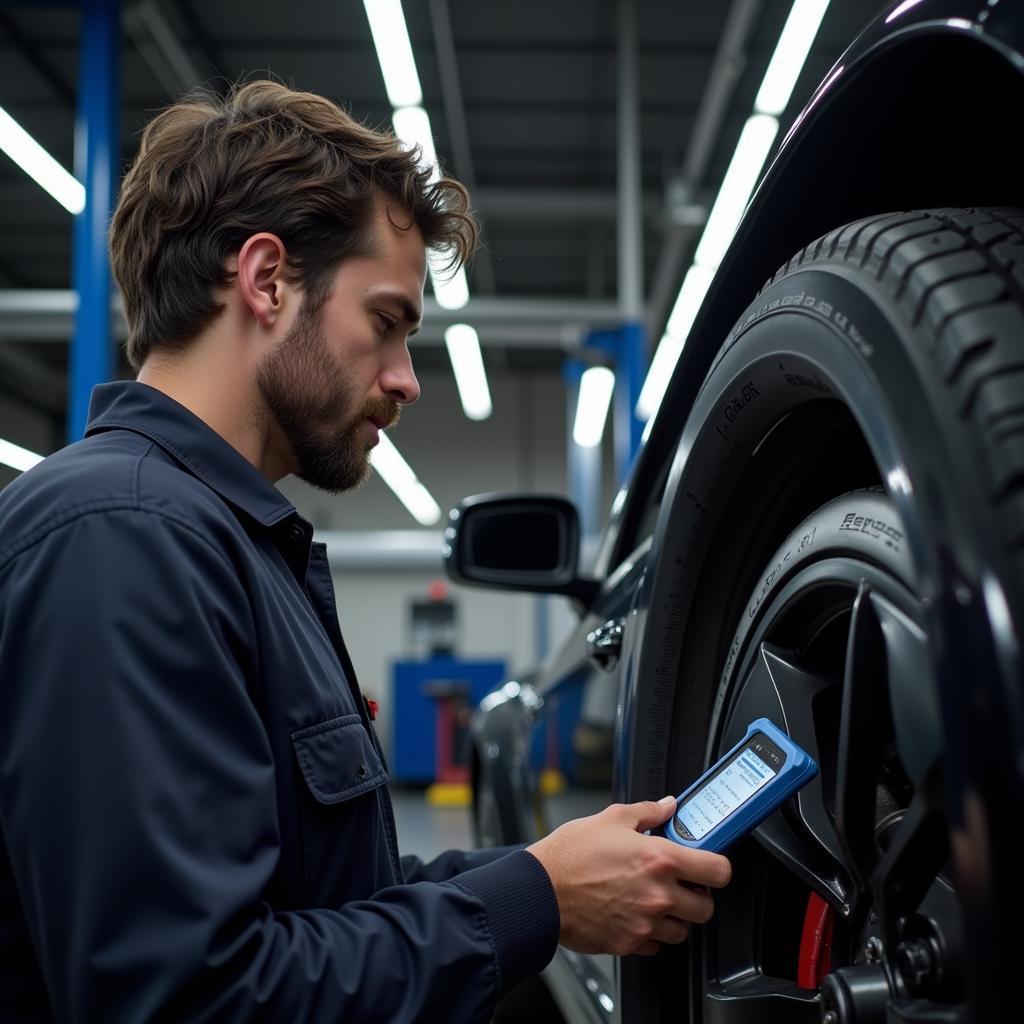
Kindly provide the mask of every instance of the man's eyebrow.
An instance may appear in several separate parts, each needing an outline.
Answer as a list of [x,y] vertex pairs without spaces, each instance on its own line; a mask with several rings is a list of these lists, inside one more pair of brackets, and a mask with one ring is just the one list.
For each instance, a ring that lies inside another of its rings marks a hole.
[[422,310],[419,305],[413,302],[404,294],[397,292],[386,290],[373,295],[374,300],[388,302],[398,306],[402,312],[402,318],[413,327],[409,332],[410,336],[419,331],[422,317]]

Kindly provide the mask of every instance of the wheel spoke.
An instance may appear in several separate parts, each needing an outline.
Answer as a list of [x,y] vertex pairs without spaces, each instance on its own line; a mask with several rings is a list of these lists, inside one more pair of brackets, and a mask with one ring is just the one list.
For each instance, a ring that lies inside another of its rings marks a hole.
[[818,993],[798,988],[793,982],[752,973],[739,980],[709,988],[705,996],[703,1021],[707,1024],[806,1024],[819,1024],[821,1017]]
[[[815,759],[819,766],[825,765],[828,749],[835,741],[829,725],[821,732],[822,717],[819,713],[822,702],[835,692],[836,680],[806,671],[797,664],[789,653],[764,643],[761,649],[763,662],[770,675],[782,709],[784,727],[788,735]],[[808,829],[837,860],[842,860],[843,854],[837,843],[831,818],[826,805],[826,774],[824,770],[795,797],[801,818]]]
[[889,602],[876,593],[871,593],[871,603],[884,637],[891,713],[900,759],[910,779],[918,790],[924,784],[941,752],[941,723],[937,694],[932,683],[931,665],[924,632]]
[[886,944],[891,947],[895,941],[894,923],[919,907],[949,857],[947,830],[942,810],[930,800],[925,791],[915,796],[906,814],[893,829],[892,837],[872,876],[871,882],[880,917],[889,933],[886,937]]
[[848,642],[843,688],[838,750],[836,814],[836,830],[848,863],[860,884],[865,885],[877,859],[875,843],[875,783],[878,760],[878,729],[887,680],[887,664],[884,637],[870,597],[870,589],[862,583],[854,604]]
[[791,738],[820,761],[817,732],[813,712],[813,704],[818,694],[832,686],[833,681],[821,676],[808,673],[795,663],[789,653],[767,643],[761,645],[761,663],[767,671],[781,708],[783,719],[781,724]]
[[[825,803],[823,778],[820,774],[800,792],[795,801],[803,829],[782,811],[774,813],[755,831],[755,838],[777,859],[842,912],[844,905],[849,903],[852,886],[849,872],[842,866],[843,856]],[[784,727],[787,734],[821,764],[822,752],[815,707],[820,698],[836,686],[836,680],[804,671],[787,651],[769,644],[761,644],[760,653],[747,680],[744,694],[769,693],[778,713],[772,714],[764,707],[743,706],[743,700],[736,705],[743,718],[732,720],[746,722],[766,713]]]
[[754,832],[754,837],[775,859],[822,896],[844,916],[849,913],[852,885],[850,877],[841,864],[818,844],[800,835],[778,811],[760,825]]

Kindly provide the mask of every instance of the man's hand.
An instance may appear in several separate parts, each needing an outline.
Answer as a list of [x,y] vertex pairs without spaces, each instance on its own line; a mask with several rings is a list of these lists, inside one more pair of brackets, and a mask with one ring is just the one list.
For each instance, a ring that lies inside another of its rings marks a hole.
[[675,797],[668,796],[657,802],[647,801],[628,805],[616,804],[595,815],[566,823],[526,849],[542,863],[553,883],[561,918],[560,944],[579,952],[653,955],[663,943],[680,943],[688,936],[688,923],[706,923],[714,913],[711,894],[701,887],[724,887],[731,878],[731,865],[723,855],[689,849],[664,838],[640,834],[665,822],[675,810]]

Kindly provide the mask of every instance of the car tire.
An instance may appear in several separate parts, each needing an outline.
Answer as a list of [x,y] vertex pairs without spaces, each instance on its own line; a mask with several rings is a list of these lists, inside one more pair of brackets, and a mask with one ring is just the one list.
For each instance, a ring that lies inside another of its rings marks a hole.
[[[684,984],[676,949],[650,961],[622,962],[622,1019],[678,1020],[684,1004],[692,1021],[819,1020],[819,987],[831,1005],[856,989],[859,1005],[838,1006],[836,1021],[884,1020],[888,1001],[907,1019],[964,1019],[993,1020],[1014,1005],[1014,972],[1024,953],[1015,814],[1023,797],[1024,707],[1019,643],[1024,614],[1024,214],[1017,210],[946,209],[875,216],[838,228],[809,245],[780,269],[735,324],[689,413],[665,491],[640,611],[638,664],[622,738],[630,801],[679,791],[702,771],[740,724],[735,708],[752,657],[745,638],[762,615],[750,602],[772,603],[792,578],[786,562],[771,579],[773,557],[812,523],[872,505],[871,518],[899,533],[899,565],[883,556],[885,541],[872,538],[876,554],[844,548],[839,535],[797,561],[803,574],[832,559],[843,563],[849,650],[872,653],[888,682],[880,691],[855,673],[838,680],[831,699],[846,763],[822,774],[822,789],[845,779],[837,818],[834,793],[818,802],[832,820],[831,866],[848,870],[831,888],[789,863],[782,875],[824,900],[837,923],[831,974],[803,1000],[792,976],[777,993],[756,954],[748,964],[761,993],[744,1007],[740,990],[722,993],[720,976],[708,973],[715,921],[691,942],[693,978]],[[896,739],[914,734],[916,700],[935,733],[898,750],[894,762],[905,778],[891,780],[887,849],[923,856],[922,877],[904,863],[882,900],[857,860],[881,858],[875,771],[888,715]],[[944,881],[957,893],[937,977],[914,967],[931,940],[913,934],[925,899]],[[893,661],[876,607],[903,589],[902,615],[922,639],[914,671]],[[737,852],[737,879],[779,861],[768,826]],[[771,818],[814,849],[799,802]],[[886,711],[873,725],[857,709],[866,702]],[[801,606],[813,621],[815,589]]]

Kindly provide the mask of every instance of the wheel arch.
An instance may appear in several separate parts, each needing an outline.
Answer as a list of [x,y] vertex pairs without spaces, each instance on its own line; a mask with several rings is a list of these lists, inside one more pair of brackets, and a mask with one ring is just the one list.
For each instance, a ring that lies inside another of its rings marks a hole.
[[922,22],[890,35],[870,29],[846,52],[798,118],[755,194],[708,292],[661,406],[674,414],[657,418],[647,446],[653,457],[664,448],[662,432],[673,433],[679,416],[687,413],[719,349],[738,316],[779,267],[828,230],[863,217],[897,210],[947,206],[1024,206],[1024,138],[1012,131],[1005,112],[1024,107],[1024,57],[994,35],[951,26],[948,20]]

